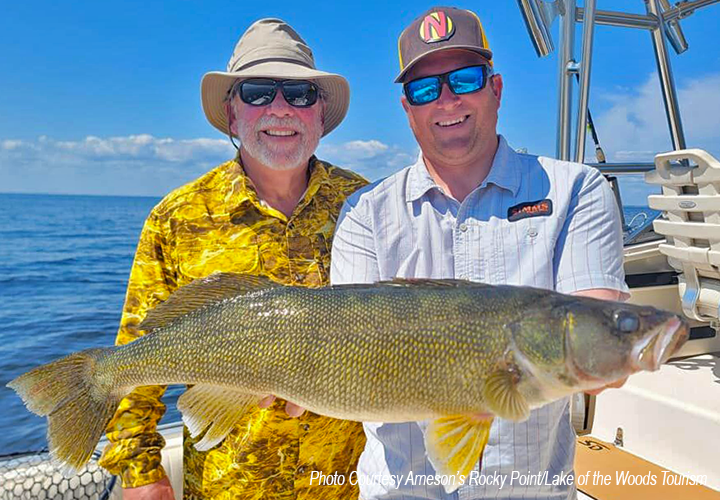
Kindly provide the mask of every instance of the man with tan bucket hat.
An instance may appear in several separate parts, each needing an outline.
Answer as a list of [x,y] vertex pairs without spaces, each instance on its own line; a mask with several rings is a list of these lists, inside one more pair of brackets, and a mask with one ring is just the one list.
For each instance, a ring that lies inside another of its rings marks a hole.
[[[345,197],[367,183],[362,177],[324,162],[313,155],[320,139],[339,125],[348,110],[349,88],[344,77],[316,70],[312,51],[292,27],[278,19],[263,19],[254,23],[241,37],[224,72],[209,72],[203,77],[201,91],[203,108],[210,124],[240,144],[236,157],[166,196],[150,213],[141,235],[130,277],[117,343],[125,344],[145,333],[137,329],[145,314],[178,288],[216,271],[266,275],[278,282],[298,286],[321,286],[328,283],[330,251],[335,223]],[[311,472],[349,475],[354,469],[365,442],[361,424],[322,417],[269,397],[257,408],[250,410],[223,441],[204,453],[192,446],[202,436],[190,437],[186,429],[184,443],[184,499],[358,498],[357,487],[348,483],[334,486],[311,484]],[[162,438],[155,428],[165,409],[160,399],[166,387],[141,387],[125,398],[107,429],[109,442],[99,463],[121,477],[125,500],[142,499],[164,500],[173,498],[173,491],[161,465]]]

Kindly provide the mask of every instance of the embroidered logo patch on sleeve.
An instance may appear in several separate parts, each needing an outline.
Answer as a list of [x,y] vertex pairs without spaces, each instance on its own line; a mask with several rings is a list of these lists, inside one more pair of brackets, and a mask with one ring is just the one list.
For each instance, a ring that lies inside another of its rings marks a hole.
[[530,202],[526,202],[513,206],[508,209],[508,220],[511,222],[531,217],[542,216],[548,216],[552,214],[553,210],[552,201],[549,199]]

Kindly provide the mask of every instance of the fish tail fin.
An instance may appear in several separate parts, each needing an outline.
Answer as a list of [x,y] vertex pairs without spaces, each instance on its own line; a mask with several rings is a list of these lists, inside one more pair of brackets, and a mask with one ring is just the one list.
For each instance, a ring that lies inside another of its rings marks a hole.
[[52,458],[58,463],[66,476],[76,473],[90,458],[107,424],[114,414],[121,399],[120,395],[113,393],[111,386],[98,368],[98,364],[116,349],[112,347],[85,350],[36,368],[18,377],[6,385],[16,391],[30,411],[39,415],[48,417],[47,438]]

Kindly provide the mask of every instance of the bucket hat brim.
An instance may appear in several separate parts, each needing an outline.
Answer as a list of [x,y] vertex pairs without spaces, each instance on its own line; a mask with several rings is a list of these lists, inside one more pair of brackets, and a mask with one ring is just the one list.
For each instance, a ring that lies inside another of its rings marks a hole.
[[350,94],[349,85],[345,78],[339,75],[316,70],[293,62],[277,61],[266,61],[244,68],[237,72],[209,72],[204,75],[201,84],[201,96],[204,113],[211,124],[226,135],[230,135],[228,128],[228,118],[226,112],[225,101],[228,91],[237,79],[258,78],[265,78],[289,80],[309,80],[315,82],[323,91],[325,98],[325,114],[323,136],[327,135],[341,123],[348,110]]

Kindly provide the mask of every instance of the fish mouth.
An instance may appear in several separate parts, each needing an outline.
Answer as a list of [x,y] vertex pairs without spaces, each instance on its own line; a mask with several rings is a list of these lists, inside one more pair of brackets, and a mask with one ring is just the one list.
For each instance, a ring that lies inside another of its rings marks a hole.
[[677,317],[672,317],[661,325],[650,335],[633,347],[631,354],[631,361],[633,368],[637,371],[656,371],[689,339],[689,329],[688,324]]

